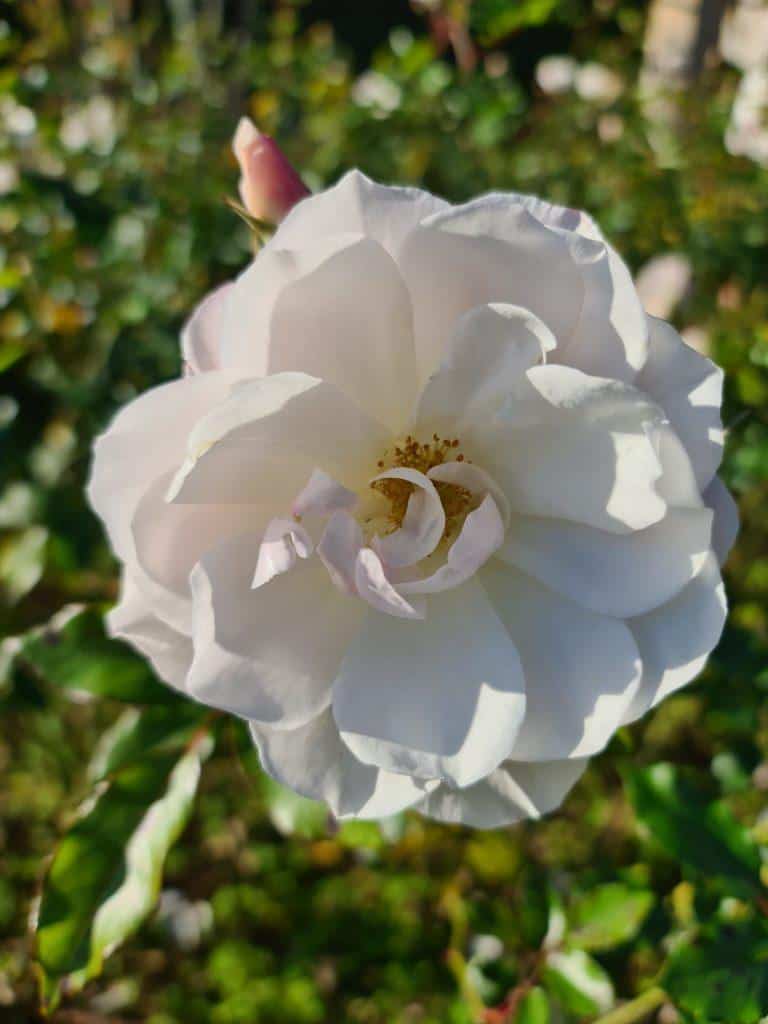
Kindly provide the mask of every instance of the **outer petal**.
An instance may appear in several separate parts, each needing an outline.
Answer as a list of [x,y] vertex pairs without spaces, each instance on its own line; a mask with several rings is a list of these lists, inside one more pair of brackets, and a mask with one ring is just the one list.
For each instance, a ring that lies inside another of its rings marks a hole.
[[181,335],[182,354],[187,368],[192,373],[201,373],[219,369],[221,365],[220,349],[227,327],[227,311],[232,292],[233,283],[227,282],[209,293],[196,308],[183,327]]
[[264,768],[271,776],[307,798],[325,801],[337,818],[380,818],[395,814],[415,804],[432,785],[405,775],[385,771],[359,762],[342,742],[330,710],[326,710],[305,724],[294,729],[277,729],[251,722],[250,729]]
[[508,400],[511,393],[519,386],[521,376],[556,346],[555,339],[548,327],[528,310],[501,303],[492,303],[472,308],[460,318],[449,340],[439,368],[431,375],[420,397],[415,417],[416,433],[430,435],[434,431],[462,434],[464,428],[474,420],[487,420]]
[[188,503],[228,502],[241,503],[264,500],[265,492],[276,506],[287,509],[317,466],[341,481],[352,479],[352,488],[366,480],[367,473],[388,443],[388,434],[332,385],[302,373],[281,373],[259,380],[247,381],[199,423],[189,436],[187,459],[178,474],[169,496],[176,501]]
[[632,619],[628,623],[636,639],[642,657],[643,673],[640,689],[625,715],[626,722],[635,720],[671,693],[688,683],[700,672],[719,639],[725,622],[727,607],[725,592],[714,553],[710,554],[698,575],[672,600],[646,615]]
[[588,760],[571,760],[533,763],[506,761],[486,778],[467,788],[459,789],[443,784],[428,795],[416,808],[419,812],[443,822],[485,829],[498,828],[528,818],[537,818],[557,808],[586,768]]
[[291,211],[279,227],[274,239],[274,244],[288,248],[296,248],[305,243],[307,239],[346,232],[358,233],[379,243],[395,258],[399,255],[404,239],[424,218],[451,207],[443,200],[417,188],[389,187],[378,184],[354,169],[343,176],[336,185],[303,201]]
[[[216,371],[174,381],[148,391],[124,407],[96,442],[87,493],[90,503],[105,524],[112,546],[122,560],[131,559],[133,551],[130,527],[136,505],[146,488],[146,484],[182,461],[187,437],[194,424],[227,395],[241,375],[231,371]],[[140,464],[141,474],[136,473]]]
[[135,555],[132,569],[139,585],[159,615],[177,630],[189,634],[192,628],[192,610],[189,583],[189,574],[202,555],[228,535],[237,534],[248,528],[257,529],[267,522],[268,515],[262,506],[228,504],[188,505],[169,503],[164,499],[172,474],[165,473],[152,482],[137,505],[131,525]]
[[[413,299],[416,354],[423,381],[436,369],[458,319],[471,308],[488,303],[510,303],[530,310],[548,326],[560,344],[570,336],[584,302],[584,282],[567,236],[546,226],[510,196],[495,193],[431,217],[407,237],[400,262]],[[602,252],[602,243],[582,242],[583,248]]]
[[588,376],[567,366],[537,366],[528,371],[520,390],[497,417],[494,427],[483,439],[476,457],[502,485],[514,510],[530,515],[571,520],[616,533],[625,533],[645,528],[661,519],[667,506],[656,486],[663,470],[651,431],[664,419],[662,411],[631,386]]
[[403,621],[371,611],[345,656],[334,685],[333,711],[344,742],[361,761],[423,778],[441,778],[461,787],[469,785],[491,772],[510,752],[525,709],[523,676],[516,650],[479,584],[470,580],[461,587],[430,598],[428,619],[419,623]]
[[[631,381],[647,359],[648,335],[644,310],[628,269],[616,252],[607,242],[595,222],[583,212],[550,204],[536,197],[519,195],[514,197],[540,221],[572,237],[572,251],[583,275],[584,287],[584,302],[571,334],[554,356],[553,361],[566,363],[593,375]],[[586,239],[587,247],[582,249],[577,238]]]
[[720,412],[723,382],[723,373],[716,365],[687,345],[671,325],[653,317],[648,317],[650,328],[650,346],[648,360],[636,382],[637,386],[646,392],[664,408],[675,431],[688,451],[700,490],[704,489],[713,477],[721,460],[724,436]]
[[569,757],[585,757],[601,751],[619,726],[638,689],[641,671],[640,655],[630,630],[620,620],[594,614],[540,585],[536,581],[494,560],[481,570],[480,577],[502,622],[508,630],[522,661],[526,682],[526,715],[510,757],[519,761],[548,761]]
[[416,397],[416,372],[410,295],[392,257],[374,240],[363,237],[332,254],[311,271],[302,274],[284,287],[276,299],[270,321],[268,372],[301,371],[329,381],[393,430],[403,429]]
[[160,619],[149,610],[146,596],[138,587],[130,574],[123,575],[120,600],[105,617],[109,635],[128,642],[148,659],[159,677],[166,683],[178,690],[185,690],[185,680],[193,655],[192,642],[189,637],[175,630]]
[[329,704],[331,686],[343,655],[360,622],[360,605],[331,586],[324,566],[316,559],[298,563],[295,568],[253,591],[250,585],[260,538],[253,534],[225,541],[201,560],[190,577],[194,603],[194,658],[187,681],[188,692],[202,702],[266,724],[288,729],[306,723]]
[[549,587],[580,605],[600,614],[625,618],[644,614],[671,599],[701,570],[710,549],[712,514],[709,509],[670,509],[660,523],[625,537],[571,523],[524,517],[514,518],[498,557],[536,578]]
[[704,499],[707,506],[713,510],[714,517],[712,539],[712,546],[718,558],[720,565],[724,565],[738,534],[739,526],[739,516],[738,507],[732,496],[719,477],[715,477],[711,482],[704,493]]

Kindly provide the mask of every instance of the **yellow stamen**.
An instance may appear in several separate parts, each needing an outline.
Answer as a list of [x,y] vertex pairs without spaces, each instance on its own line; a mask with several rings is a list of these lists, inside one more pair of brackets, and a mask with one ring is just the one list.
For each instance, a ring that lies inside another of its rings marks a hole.
[[[387,458],[388,452],[377,464],[379,469],[388,468],[412,468],[426,475],[429,470],[447,461],[466,461],[463,454],[456,455],[453,450],[459,446],[459,439],[444,439],[434,434],[430,442],[424,443],[418,441],[409,435],[403,442],[395,447],[392,456]],[[440,481],[432,481],[442,503],[446,518],[446,526],[444,537],[450,536],[457,524],[472,509],[473,495],[469,490],[459,485]],[[388,517],[391,532],[401,527],[415,485],[405,480],[393,478],[374,481],[370,486],[390,502]]]

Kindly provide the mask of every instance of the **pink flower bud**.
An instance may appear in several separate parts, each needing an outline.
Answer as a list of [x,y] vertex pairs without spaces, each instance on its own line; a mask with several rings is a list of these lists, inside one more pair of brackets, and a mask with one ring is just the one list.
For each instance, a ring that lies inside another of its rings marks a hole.
[[239,122],[233,141],[233,149],[241,170],[239,189],[243,205],[253,217],[277,224],[297,202],[310,193],[273,139],[261,133],[249,118],[243,117]]

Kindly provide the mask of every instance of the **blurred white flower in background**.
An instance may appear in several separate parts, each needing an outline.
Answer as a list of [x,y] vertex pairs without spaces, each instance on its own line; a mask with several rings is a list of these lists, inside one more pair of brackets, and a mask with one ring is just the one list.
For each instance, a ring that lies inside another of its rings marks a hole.
[[652,258],[638,272],[636,282],[638,293],[645,309],[650,315],[664,319],[669,319],[690,286],[692,275],[691,261],[682,253],[673,252],[660,255]]
[[391,113],[399,107],[402,101],[402,91],[399,85],[386,76],[376,71],[370,70],[359,76],[352,89],[352,98],[357,105],[364,107],[373,108],[386,114]]
[[535,79],[540,88],[546,93],[555,95],[569,91],[573,88],[575,76],[578,66],[577,62],[573,58],[566,56],[553,56],[544,58],[538,62],[535,72]]
[[109,155],[114,147],[117,134],[116,111],[113,103],[108,97],[99,95],[91,98],[85,104],[69,108],[62,119],[59,134],[60,141],[66,149],[75,152],[88,148],[100,155]]

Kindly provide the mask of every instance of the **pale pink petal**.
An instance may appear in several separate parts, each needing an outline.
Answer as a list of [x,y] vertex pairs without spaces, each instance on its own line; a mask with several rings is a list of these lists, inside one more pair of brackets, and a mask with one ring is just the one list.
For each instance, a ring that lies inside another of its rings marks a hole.
[[226,328],[228,303],[231,297],[233,284],[229,281],[208,294],[196,308],[182,329],[181,338],[182,353],[187,371],[194,374],[212,371],[221,368],[221,345]]
[[409,619],[424,619],[426,612],[423,599],[418,598],[409,603],[395,588],[387,578],[381,559],[373,549],[364,547],[358,553],[355,565],[355,587],[359,596],[377,610],[398,618]]
[[331,514],[316,550],[318,555],[326,566],[334,584],[345,593],[357,595],[356,576],[356,567],[357,557],[363,544],[363,535],[360,526],[354,517],[344,510],[337,510]]
[[353,508],[357,501],[357,495],[339,483],[323,470],[315,467],[308,482],[294,501],[292,507],[292,514],[297,518],[310,514],[329,515],[336,510]]
[[255,589],[267,583],[276,576],[290,570],[296,563],[297,558],[307,559],[313,552],[313,542],[306,530],[294,520],[283,518],[274,518],[267,525],[260,545],[255,573],[251,586]]

